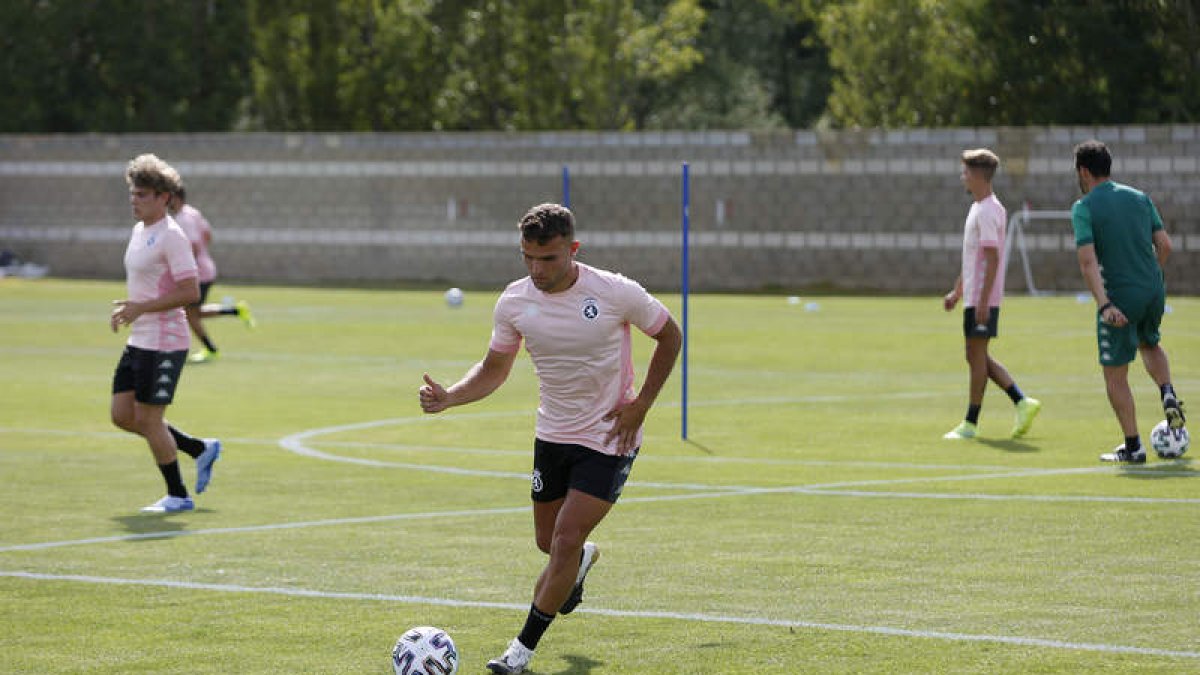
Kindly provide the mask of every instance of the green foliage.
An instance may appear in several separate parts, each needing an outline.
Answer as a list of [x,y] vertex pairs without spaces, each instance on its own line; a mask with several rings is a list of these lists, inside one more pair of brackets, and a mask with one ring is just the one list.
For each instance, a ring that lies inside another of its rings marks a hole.
[[77,2],[46,0],[8,0],[0,5],[0,89],[0,131],[175,131],[226,130],[235,122],[245,93],[249,56],[249,29],[243,4],[232,0],[162,0],[151,3],[131,3],[112,0]]
[[1073,0],[365,0],[167,0],[144,4],[117,0],[8,0],[0,8],[0,132],[97,132],[238,130],[353,131],[794,128],[824,124],[853,127],[1192,122],[1200,120],[1200,7],[1192,0],[1077,2]]
[[1195,4],[1187,1],[1078,3],[1071,0],[851,0],[844,2],[814,2],[811,8],[819,14],[821,38],[827,43],[836,74],[828,106],[829,121],[840,126],[945,126],[1177,122],[1194,121],[1200,109],[1200,41]]

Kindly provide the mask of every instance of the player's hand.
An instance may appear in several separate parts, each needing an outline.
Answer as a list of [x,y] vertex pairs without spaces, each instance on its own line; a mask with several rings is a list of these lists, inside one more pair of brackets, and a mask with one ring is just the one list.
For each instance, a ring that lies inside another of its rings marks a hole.
[[1102,321],[1107,324],[1118,328],[1123,327],[1128,324],[1128,320],[1121,310],[1114,305],[1109,307],[1102,312],[1100,316]]
[[643,423],[648,410],[636,400],[619,405],[604,416],[605,421],[615,421],[605,438],[606,447],[615,439],[617,443],[617,454],[622,456],[627,455],[637,449],[637,434]]
[[982,301],[974,307],[974,322],[977,327],[987,328],[989,324],[990,314],[990,307],[984,302]]
[[139,304],[124,298],[124,300],[113,300],[114,307],[110,316],[110,326],[113,332],[116,333],[121,325],[129,325],[143,313]]
[[950,312],[956,305],[960,298],[956,290],[952,290],[943,297],[943,304],[945,311]]
[[422,410],[426,413],[432,414],[440,412],[450,407],[448,394],[444,387],[431,379],[427,373],[422,376],[426,384],[419,388],[419,399]]

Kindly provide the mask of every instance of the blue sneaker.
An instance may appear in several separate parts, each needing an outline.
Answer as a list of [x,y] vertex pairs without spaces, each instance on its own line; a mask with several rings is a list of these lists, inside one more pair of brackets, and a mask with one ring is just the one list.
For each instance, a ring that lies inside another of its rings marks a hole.
[[197,494],[203,493],[206,489],[211,480],[213,466],[220,456],[221,450],[221,444],[219,440],[215,439],[204,439],[205,449],[203,453],[196,458],[197,474],[196,485],[195,487]]
[[194,501],[189,497],[179,497],[167,495],[154,503],[139,510],[143,513],[152,514],[161,514],[182,512],[194,510]]

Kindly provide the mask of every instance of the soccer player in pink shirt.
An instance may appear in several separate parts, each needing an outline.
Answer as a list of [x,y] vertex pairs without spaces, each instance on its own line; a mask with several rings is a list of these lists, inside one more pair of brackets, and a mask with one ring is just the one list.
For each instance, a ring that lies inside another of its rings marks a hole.
[[962,270],[953,288],[944,298],[944,310],[951,311],[961,298],[964,303],[963,329],[966,343],[966,358],[969,368],[969,405],[964,421],[943,436],[947,439],[967,439],[975,437],[984,394],[989,378],[1006,392],[1016,407],[1016,422],[1010,436],[1017,439],[1027,433],[1041,407],[1039,400],[1025,396],[1002,364],[988,354],[989,339],[997,337],[1000,306],[1003,296],[1005,272],[1004,243],[1006,224],[1006,211],[992,190],[992,180],[999,164],[999,157],[989,149],[981,149],[963,151],[961,179],[967,191],[974,199],[965,222],[962,252]]
[[150,153],[133,158],[125,171],[133,214],[140,221],[135,225],[124,258],[127,277],[127,298],[115,301],[109,322],[113,332],[128,325],[131,333],[115,371],[112,388],[111,420],[120,428],[145,438],[167,486],[167,495],[141,510],[147,513],[168,513],[193,510],[194,504],[182,480],[176,453],[180,449],[197,461],[196,493],[205,492],[222,447],[218,440],[194,438],[169,425],[164,418],[166,407],[171,403],[187,354],[189,335],[183,307],[199,298],[197,265],[187,236],[167,212],[168,201],[180,183],[176,170]]
[[[426,414],[486,398],[507,379],[523,339],[539,380],[540,403],[537,414],[531,494],[537,547],[550,557],[535,586],[534,598],[523,629],[501,656],[487,663],[493,673],[510,674],[524,672],[545,630],[557,614],[569,614],[581,602],[584,578],[599,556],[598,547],[586,539],[618,499],[641,445],[643,421],[675,364],[682,341],[680,329],[664,305],[631,279],[575,261],[580,244],[575,238],[573,213],[558,204],[544,204],[531,208],[520,221],[521,250],[529,275],[508,285],[495,305],[493,330],[487,355],[456,383],[445,388],[427,375],[418,395]],[[642,387],[636,390],[631,353],[631,325],[657,341]]]
[[205,304],[208,295],[217,277],[217,267],[208,249],[212,240],[212,227],[200,211],[187,202],[186,187],[181,183],[168,204],[168,210],[187,236],[191,244],[198,268],[200,295],[199,300],[185,307],[188,323],[194,335],[201,341],[203,348],[188,359],[195,363],[203,363],[215,360],[220,352],[203,326],[203,319],[219,316],[236,316],[249,328],[254,328],[256,324],[247,302],[239,301],[227,306],[223,304]]

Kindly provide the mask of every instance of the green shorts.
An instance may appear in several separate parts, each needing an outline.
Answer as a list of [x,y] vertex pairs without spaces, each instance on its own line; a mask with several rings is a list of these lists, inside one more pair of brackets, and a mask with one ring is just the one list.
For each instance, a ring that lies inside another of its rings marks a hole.
[[1139,345],[1155,346],[1161,340],[1160,327],[1165,305],[1165,293],[1160,291],[1147,293],[1143,291],[1110,294],[1110,300],[1128,318],[1128,323],[1120,328],[1106,324],[1097,313],[1097,340],[1100,364],[1104,366],[1119,366],[1135,360]]

